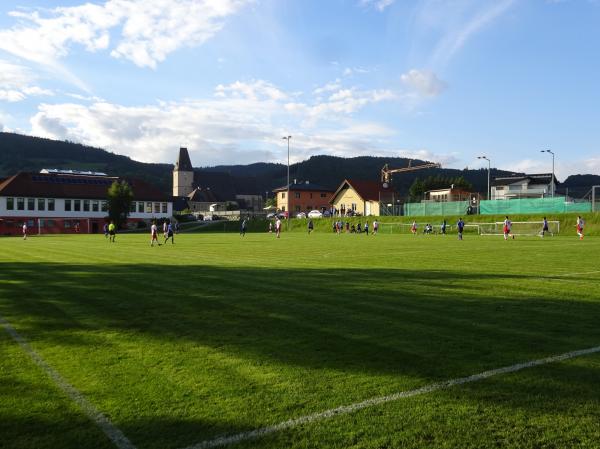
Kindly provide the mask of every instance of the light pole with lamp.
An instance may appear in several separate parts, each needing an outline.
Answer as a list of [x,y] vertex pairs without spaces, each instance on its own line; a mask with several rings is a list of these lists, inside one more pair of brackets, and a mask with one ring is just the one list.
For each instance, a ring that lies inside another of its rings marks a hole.
[[555,174],[554,176],[555,166],[555,154],[550,150],[541,150],[542,153],[550,153],[552,156],[552,170],[551,189],[551,197],[554,198],[554,193],[555,189],[554,182]]
[[483,155],[484,156],[479,156],[476,158],[487,160],[488,164],[488,171],[487,190],[487,199],[490,200],[491,200],[490,180],[491,163],[490,159]]
[[287,191],[286,196],[287,194],[286,209],[287,215],[286,219],[287,223],[287,229],[289,232],[289,224],[291,216],[290,209],[290,139],[293,137],[289,135],[281,138],[287,141]]

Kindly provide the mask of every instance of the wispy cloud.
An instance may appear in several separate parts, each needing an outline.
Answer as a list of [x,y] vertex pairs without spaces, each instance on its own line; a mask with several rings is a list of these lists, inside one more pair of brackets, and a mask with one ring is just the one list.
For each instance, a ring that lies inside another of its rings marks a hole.
[[359,5],[363,7],[369,7],[374,8],[380,12],[382,12],[388,7],[395,3],[396,0],[359,0]]
[[416,43],[433,42],[433,47],[430,43],[424,48],[420,48],[420,53],[429,54],[426,61],[420,63],[432,71],[441,72],[452,60],[475,36],[483,31],[517,4],[516,0],[457,0],[453,1],[439,0],[420,0],[415,9],[413,16],[415,39]]
[[35,77],[26,67],[5,61],[0,60],[0,101],[9,102],[18,102],[32,96],[51,96],[55,94],[51,91],[35,85]]
[[424,70],[412,69],[401,76],[401,81],[412,90],[425,97],[435,97],[441,94],[446,89],[447,84],[438,78],[436,74],[428,70]]

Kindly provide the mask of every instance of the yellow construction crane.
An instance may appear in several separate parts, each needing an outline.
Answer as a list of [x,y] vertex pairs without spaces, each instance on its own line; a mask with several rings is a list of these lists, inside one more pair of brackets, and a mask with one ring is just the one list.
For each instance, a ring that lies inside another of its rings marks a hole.
[[415,166],[411,166],[412,160],[409,160],[408,167],[391,169],[388,166],[388,164],[385,164],[381,171],[381,183],[389,183],[391,179],[391,175],[395,173],[408,172],[424,169],[431,168],[441,168],[441,163],[428,163],[420,165]]

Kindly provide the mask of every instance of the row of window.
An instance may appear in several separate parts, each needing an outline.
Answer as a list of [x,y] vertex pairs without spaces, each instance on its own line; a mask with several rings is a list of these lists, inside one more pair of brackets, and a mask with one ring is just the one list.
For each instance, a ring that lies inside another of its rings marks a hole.
[[[301,197],[301,192],[294,192],[295,197],[296,199],[300,199]],[[323,198],[327,198],[328,195],[325,193],[320,193],[320,197]],[[286,198],[286,192],[281,192],[281,198],[284,199]],[[312,199],[313,197],[313,192],[309,193],[309,197]]]
[[130,206],[130,213],[154,213],[156,214],[161,213],[165,214],[168,213],[168,203],[152,202],[139,202],[133,201]]
[[[8,197],[6,201],[7,210],[28,211],[56,211],[56,203],[55,199],[36,198],[14,198]],[[92,200],[64,199],[64,212],[108,212],[108,207],[107,201],[101,200]],[[139,202],[133,201],[130,208],[130,212],[135,213],[168,213],[168,203],[152,202]]]

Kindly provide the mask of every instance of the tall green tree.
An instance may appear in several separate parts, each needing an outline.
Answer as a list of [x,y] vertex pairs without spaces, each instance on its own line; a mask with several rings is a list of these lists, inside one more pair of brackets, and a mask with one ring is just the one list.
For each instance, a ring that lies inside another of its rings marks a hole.
[[425,184],[420,178],[416,178],[410,188],[409,193],[410,201],[414,202],[422,200],[425,190]]
[[125,224],[130,210],[131,203],[133,199],[133,192],[127,181],[121,180],[123,181],[115,181],[108,190],[107,195],[109,217],[115,224],[118,228]]

